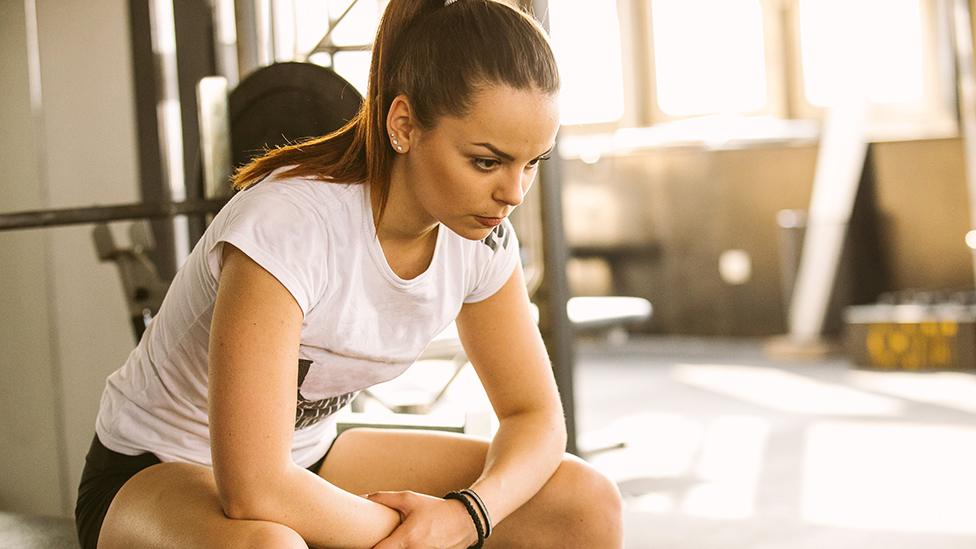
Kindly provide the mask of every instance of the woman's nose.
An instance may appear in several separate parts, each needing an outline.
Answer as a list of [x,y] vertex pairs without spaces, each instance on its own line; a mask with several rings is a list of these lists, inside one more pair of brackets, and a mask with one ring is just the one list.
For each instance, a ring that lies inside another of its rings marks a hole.
[[494,196],[496,200],[512,207],[516,207],[522,203],[527,185],[532,180],[526,179],[526,175],[519,173],[506,177],[504,181],[496,188]]

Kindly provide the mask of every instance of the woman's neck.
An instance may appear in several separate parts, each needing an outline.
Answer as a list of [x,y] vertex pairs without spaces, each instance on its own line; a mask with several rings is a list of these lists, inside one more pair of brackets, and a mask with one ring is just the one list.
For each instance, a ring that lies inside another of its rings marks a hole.
[[[427,213],[413,194],[409,191],[410,187],[406,180],[406,175],[396,165],[391,173],[388,193],[385,207],[381,220],[379,216],[379,193],[370,192],[370,199],[376,233],[380,241],[404,244],[429,241],[431,235],[437,235],[438,222]],[[379,218],[379,224],[375,223]]]

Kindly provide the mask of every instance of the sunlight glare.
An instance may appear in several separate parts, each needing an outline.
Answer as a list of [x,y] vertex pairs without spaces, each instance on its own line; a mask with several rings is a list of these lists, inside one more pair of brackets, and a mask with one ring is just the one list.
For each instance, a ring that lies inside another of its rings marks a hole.
[[756,490],[760,477],[769,429],[768,423],[760,418],[745,416],[722,416],[708,424],[696,473],[703,483],[692,487],[682,500],[682,511],[689,515],[715,519],[745,519],[754,515]]
[[954,534],[976,534],[973,511],[976,505],[976,429],[958,426],[897,423],[890,424],[832,421],[815,424],[807,433],[804,461],[805,467],[802,483],[802,517],[808,522],[826,526],[857,529]]
[[762,7],[759,0],[652,0],[653,34],[658,102],[662,111],[670,115],[685,116],[718,113],[743,113],[761,110],[767,102],[767,84]]
[[799,414],[826,415],[895,416],[903,410],[903,403],[895,399],[875,395],[807,377],[771,368],[736,365],[680,364],[674,366],[673,377],[677,381],[772,409]]
[[976,415],[976,376],[970,373],[954,372],[887,372],[853,371],[847,375],[853,384],[865,389],[919,402],[950,408]]
[[808,99],[813,105],[828,106],[836,102],[841,96],[856,93],[875,103],[892,104],[914,102],[922,99],[924,77],[922,20],[919,0],[801,0],[799,4],[801,52],[805,91]]
[[616,121],[623,115],[624,107],[621,47],[618,16],[615,2],[599,3],[598,7],[590,0],[560,0],[549,4],[551,42],[560,72],[561,86],[560,95],[561,119],[564,124],[581,124]]

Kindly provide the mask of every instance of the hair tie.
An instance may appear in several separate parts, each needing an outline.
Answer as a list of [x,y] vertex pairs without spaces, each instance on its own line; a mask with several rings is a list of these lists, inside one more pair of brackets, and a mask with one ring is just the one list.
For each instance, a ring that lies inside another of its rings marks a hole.
[[445,0],[444,5],[444,7],[448,6],[456,2],[458,0]]
[[485,527],[485,538],[487,539],[492,534],[492,527],[491,520],[489,516],[487,508],[480,496],[472,489],[468,488],[460,491],[460,493],[471,496],[484,517]]
[[443,499],[448,500],[452,499],[460,501],[464,505],[470,516],[474,524],[478,537],[477,542],[468,549],[482,549],[486,537],[485,532],[482,526],[480,517],[468,497],[459,492],[454,491],[445,495]]

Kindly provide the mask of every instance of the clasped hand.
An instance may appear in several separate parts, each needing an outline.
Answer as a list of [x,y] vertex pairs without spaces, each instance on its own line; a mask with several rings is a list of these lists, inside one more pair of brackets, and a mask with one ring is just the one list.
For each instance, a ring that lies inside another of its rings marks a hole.
[[401,524],[388,536],[372,549],[465,549],[478,541],[477,532],[471,517],[461,502],[454,500],[447,500],[409,491],[398,492],[377,492],[366,496],[370,501],[390,507],[400,513]]

